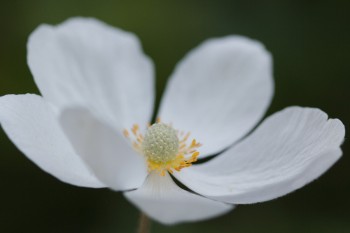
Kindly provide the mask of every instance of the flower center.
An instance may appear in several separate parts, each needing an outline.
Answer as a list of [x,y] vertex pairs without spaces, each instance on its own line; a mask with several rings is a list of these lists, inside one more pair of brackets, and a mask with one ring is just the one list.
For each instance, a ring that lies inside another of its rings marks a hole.
[[142,150],[144,155],[146,156],[148,160],[157,163],[166,163],[175,159],[177,154],[179,150],[179,141],[175,130],[171,127],[163,123],[157,123],[149,127],[146,133],[143,141],[141,145]]
[[164,176],[166,172],[174,173],[174,171],[179,171],[184,168],[191,166],[195,162],[196,162],[199,155],[197,148],[202,145],[194,139],[188,144],[190,133],[185,134],[183,131],[177,131],[170,125],[158,122],[148,127],[148,128],[144,137],[139,131],[139,127],[136,123],[131,129],[132,134],[130,134],[128,130],[124,130],[124,136],[133,140],[133,146],[135,150],[144,156],[147,160],[149,172],[154,171],[159,172],[160,175]]

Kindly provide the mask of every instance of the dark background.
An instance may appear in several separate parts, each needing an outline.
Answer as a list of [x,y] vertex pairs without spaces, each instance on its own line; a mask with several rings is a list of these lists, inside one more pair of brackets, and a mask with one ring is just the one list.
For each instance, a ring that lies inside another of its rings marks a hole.
[[[175,64],[191,49],[207,38],[235,34],[245,35],[262,41],[274,56],[275,96],[267,115],[291,105],[319,107],[332,117],[341,119],[347,127],[350,121],[350,111],[349,107],[350,95],[349,63],[350,59],[350,0],[310,1],[231,1],[227,0],[197,1],[184,0],[168,1],[163,0],[145,1],[75,1],[68,0],[13,1],[0,0],[0,95],[15,93],[38,93],[26,63],[26,42],[30,33],[41,23],[57,24],[72,16],[90,16],[98,18],[110,24],[136,33],[142,41],[145,52],[152,57],[156,65],[158,102],[167,79]],[[0,232],[102,232],[134,232],[139,212],[119,194],[106,189],[99,190],[79,188],[62,183],[39,169],[19,152],[0,128]],[[299,191],[276,200],[260,204],[240,206],[229,214],[212,220],[169,227],[154,223],[152,232],[242,232],[296,232],[315,233],[330,232],[335,233],[350,232],[350,170],[349,143],[346,139],[343,147],[344,157],[322,177]]]

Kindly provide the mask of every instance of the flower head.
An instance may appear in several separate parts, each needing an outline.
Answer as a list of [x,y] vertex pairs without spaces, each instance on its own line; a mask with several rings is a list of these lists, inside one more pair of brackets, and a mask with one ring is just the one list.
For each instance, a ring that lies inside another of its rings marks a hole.
[[[266,118],[253,132],[249,133],[264,115],[273,95],[272,58],[261,43],[241,36],[231,36],[208,40],[192,51],[179,63],[170,78],[157,115],[162,120],[150,125],[154,99],[154,70],[152,61],[143,53],[139,41],[133,34],[117,29],[91,18],[73,18],[57,26],[41,25],[31,35],[28,42],[28,63],[42,96],[32,94],[4,96],[0,98],[0,122],[4,130],[17,147],[30,159],[41,168],[64,182],[80,186],[96,188],[107,187],[117,191],[123,191],[126,198],[155,220],[167,224],[205,219],[220,215],[233,209],[234,205],[261,202],[280,197],[301,187],[320,176],[338,160],[342,154],[340,147],[344,139],[345,132],[343,124],[338,119],[329,119],[325,113],[316,108],[289,107]],[[205,163],[196,164],[197,160],[222,152]],[[189,188],[192,192],[180,188],[172,179],[177,180]]]

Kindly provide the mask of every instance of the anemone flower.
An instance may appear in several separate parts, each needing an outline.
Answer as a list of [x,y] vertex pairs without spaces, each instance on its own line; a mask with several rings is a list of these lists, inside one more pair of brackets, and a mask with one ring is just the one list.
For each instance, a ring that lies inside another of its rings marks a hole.
[[[154,220],[166,224],[207,219],[226,213],[233,209],[235,205],[262,202],[277,198],[298,189],[317,178],[332,166],[343,155],[340,148],[346,132],[343,125],[338,119],[329,119],[323,111],[315,108],[289,107],[268,117],[251,132],[264,115],[273,97],[272,57],[262,44],[257,41],[241,36],[231,36],[207,40],[188,54],[176,67],[170,78],[157,115],[161,120],[149,125],[153,114],[154,93],[154,69],[152,61],[144,54],[137,36],[90,18],[72,18],[56,26],[40,25],[30,36],[28,43],[28,64],[41,94],[7,95],[0,98],[0,122],[7,135],[26,156],[42,169],[62,181],[73,185],[94,188],[107,187],[116,191],[122,191],[126,198]],[[193,163],[209,156],[213,157],[202,163]],[[174,179],[185,186],[178,186]]]

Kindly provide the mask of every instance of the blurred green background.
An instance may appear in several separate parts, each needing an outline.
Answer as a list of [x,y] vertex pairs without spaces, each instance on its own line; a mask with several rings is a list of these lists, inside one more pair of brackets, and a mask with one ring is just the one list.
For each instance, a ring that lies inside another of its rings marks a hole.
[[[26,63],[26,40],[35,27],[42,23],[58,24],[70,16],[90,16],[98,18],[110,24],[136,33],[142,41],[145,52],[152,57],[156,65],[158,101],[174,65],[191,49],[207,38],[235,34],[245,35],[262,41],[274,56],[275,97],[267,115],[291,105],[320,107],[332,117],[340,118],[348,127],[350,120],[350,79],[349,75],[350,47],[350,0],[310,1],[234,1],[224,0],[200,1],[188,0],[166,1],[162,0],[138,1],[62,1],[44,0],[38,1],[0,0],[0,95],[15,93],[38,93]],[[0,196],[0,232],[97,232],[101,233],[114,232],[135,232],[139,212],[119,194],[106,189],[99,190],[79,188],[62,183],[39,169],[17,150],[0,129],[0,175],[1,179]],[[344,156],[326,175],[301,190],[276,200],[260,204],[240,206],[227,215],[207,221],[166,227],[155,223],[151,232],[237,232],[241,233],[256,232],[303,232],[308,233],[337,232],[350,232],[350,170],[349,143],[347,139],[343,147]]]

